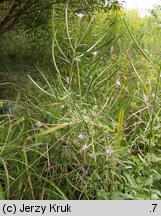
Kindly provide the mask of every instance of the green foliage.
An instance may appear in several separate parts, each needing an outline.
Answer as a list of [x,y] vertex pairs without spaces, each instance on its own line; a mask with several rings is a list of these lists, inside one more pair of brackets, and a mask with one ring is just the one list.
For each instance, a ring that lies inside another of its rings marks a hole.
[[97,10],[102,8],[107,11],[112,9],[117,10],[118,10],[122,7],[122,3],[117,0],[109,0],[104,2],[104,0],[96,1],[98,0],[81,0],[77,2],[76,2],[72,0],[67,1],[65,0],[58,0],[54,1],[50,0],[45,1],[41,0],[22,0],[16,1],[4,0],[0,2],[1,9],[0,28],[0,35],[1,35],[14,28],[20,26],[21,28],[31,32],[32,31],[36,29],[34,28],[42,28],[46,26],[49,20],[49,18],[51,14],[51,6],[56,5],[61,5],[60,11],[61,11],[65,4],[68,2],[75,12],[85,11],[88,12],[97,9]]
[[[65,10],[61,12],[61,21],[57,7],[53,7],[52,32],[52,57],[54,68],[49,76],[46,70],[36,65],[36,75],[31,73],[25,81],[29,87],[27,93],[20,97],[14,104],[14,109],[12,115],[4,114],[0,116],[0,146],[1,176],[0,198],[15,199],[138,199],[161,199],[160,147],[161,143],[160,136],[161,120],[160,103],[161,92],[160,73],[160,61],[158,61],[158,53],[161,48],[160,43],[159,31],[152,17],[141,19],[135,12],[128,12],[125,16],[124,11],[111,11],[107,13],[103,11],[95,11],[89,14],[77,15],[67,3]],[[152,35],[156,38],[154,43]]]

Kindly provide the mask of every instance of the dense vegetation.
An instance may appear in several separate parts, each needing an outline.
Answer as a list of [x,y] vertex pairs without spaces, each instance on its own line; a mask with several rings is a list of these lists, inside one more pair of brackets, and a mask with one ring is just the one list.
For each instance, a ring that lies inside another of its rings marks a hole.
[[[44,19],[44,14],[35,22],[25,18],[14,24],[14,30],[10,22],[6,25],[9,29],[1,35],[0,72],[0,199],[161,199],[161,191],[161,111],[160,52],[161,48],[160,39],[161,30],[160,23],[160,12],[158,8],[153,10],[150,16],[143,18],[135,11],[126,11],[118,7],[107,6],[106,10],[99,5],[91,8],[86,6],[81,10],[80,5],[73,5],[63,2],[59,4],[54,4],[53,8],[47,7],[50,13]],[[18,30],[15,26],[22,27]],[[113,1],[117,5],[118,1]]]

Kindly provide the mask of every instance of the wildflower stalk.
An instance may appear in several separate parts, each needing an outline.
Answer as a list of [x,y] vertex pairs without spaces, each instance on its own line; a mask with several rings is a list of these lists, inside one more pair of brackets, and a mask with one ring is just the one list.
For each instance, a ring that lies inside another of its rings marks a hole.
[[53,34],[52,47],[52,56],[54,65],[56,70],[58,74],[58,79],[60,84],[63,88],[65,91],[66,93],[67,91],[67,90],[64,85],[63,83],[61,74],[56,62],[55,53],[55,40],[56,34],[54,26],[55,27],[54,23],[55,25],[54,17],[55,19],[55,6],[53,6],[52,22],[52,30]]
[[93,20],[91,18],[90,22],[84,32],[84,33],[79,41],[76,45],[76,50],[78,46],[79,48],[79,46],[86,35],[90,27]]
[[73,53],[73,57],[71,65],[71,71],[70,76],[69,87],[69,91],[71,90],[73,78],[73,68],[75,64],[76,61],[77,75],[78,86],[80,97],[81,95],[81,88],[80,75],[79,64],[77,60],[75,59],[76,55],[76,50],[79,44],[77,44],[77,47],[75,44],[75,48],[72,43],[71,38],[69,31],[68,15],[68,3],[66,4],[65,13],[65,18],[66,28],[67,36],[70,46],[71,49]]
[[68,17],[68,2],[66,3],[65,12],[65,16],[66,30],[68,39],[70,46],[73,51],[74,54],[75,52],[75,50],[72,44],[70,35],[69,30]]
[[119,147],[120,145],[121,140],[122,136],[123,129],[124,115],[124,110],[120,110],[118,117],[117,131],[116,136],[116,147]]
[[[161,74],[161,68],[160,66],[158,73],[156,85],[154,95],[153,104],[153,108],[151,116],[150,129],[150,136],[149,140],[148,151],[150,155],[150,160],[148,161],[149,165],[149,177],[151,174],[152,166],[151,162],[152,156],[152,137],[155,137],[153,136],[154,132],[153,130],[154,124],[155,113],[156,107],[157,95],[158,93],[160,80]],[[152,183],[150,183],[149,187],[150,195],[150,199],[152,199]]]

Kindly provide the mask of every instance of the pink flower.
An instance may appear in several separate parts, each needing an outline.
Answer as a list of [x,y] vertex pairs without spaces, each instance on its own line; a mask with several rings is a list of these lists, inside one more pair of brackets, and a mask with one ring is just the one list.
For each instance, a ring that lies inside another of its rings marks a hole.
[[107,150],[106,151],[106,155],[109,157],[113,155],[114,154],[114,150],[112,145],[109,145]]
[[121,85],[120,80],[117,79],[116,82],[116,87],[120,87]]
[[98,51],[94,51],[93,53],[92,51],[93,56],[97,56],[98,55]]
[[38,120],[36,124],[35,124],[38,128],[43,127],[43,123],[39,121]]
[[93,14],[92,17],[94,19],[96,19],[96,14]]
[[76,15],[80,18],[81,18],[86,15],[82,13],[76,13]]
[[148,96],[145,94],[143,94],[143,99],[146,104],[148,101]]

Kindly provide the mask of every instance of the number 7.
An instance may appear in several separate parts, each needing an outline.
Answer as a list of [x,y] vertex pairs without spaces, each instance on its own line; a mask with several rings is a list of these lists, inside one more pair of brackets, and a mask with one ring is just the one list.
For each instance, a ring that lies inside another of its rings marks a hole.
[[152,204],[152,206],[154,206],[153,211],[154,213],[157,206],[157,204]]

